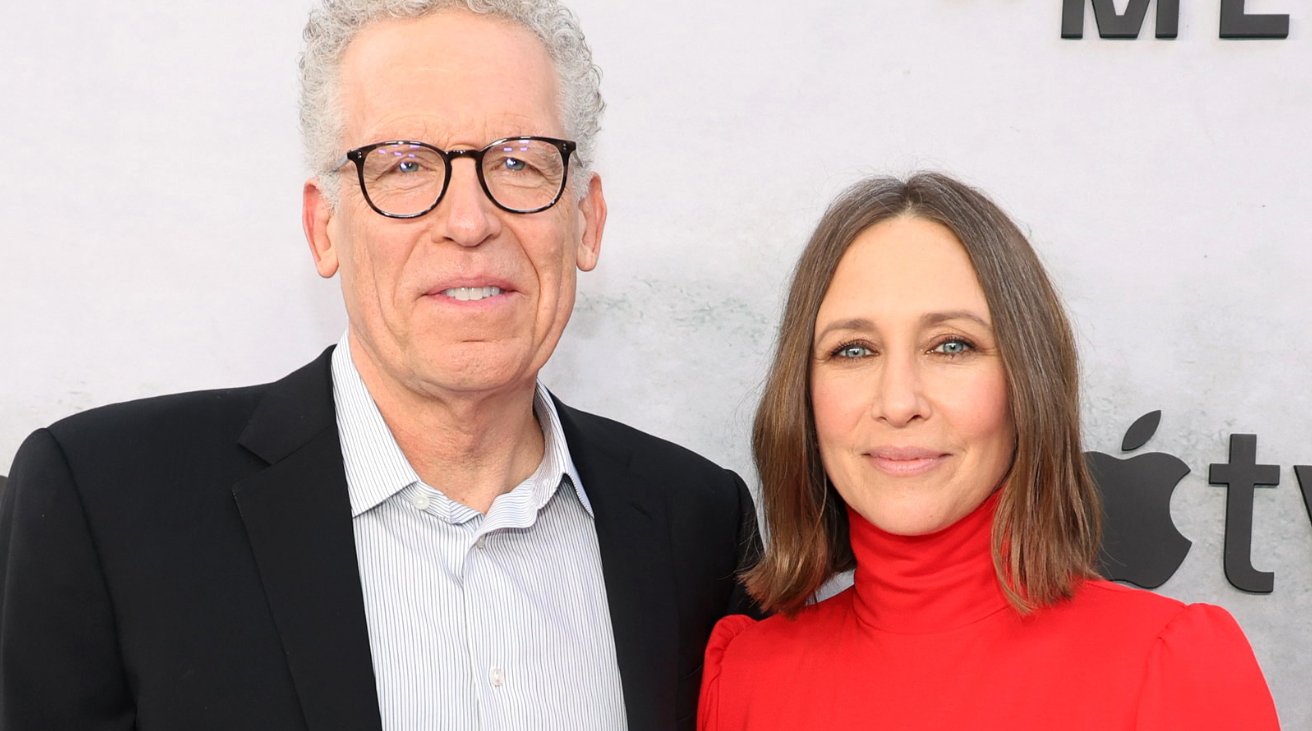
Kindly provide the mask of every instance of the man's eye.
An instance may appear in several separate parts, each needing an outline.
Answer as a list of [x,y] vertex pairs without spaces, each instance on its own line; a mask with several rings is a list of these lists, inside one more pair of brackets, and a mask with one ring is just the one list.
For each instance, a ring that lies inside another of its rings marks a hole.
[[422,170],[422,165],[417,160],[410,159],[400,161],[397,165],[398,171],[402,173],[415,173]]
[[520,172],[525,170],[528,166],[525,161],[515,158],[506,158],[503,163],[504,169],[511,172]]

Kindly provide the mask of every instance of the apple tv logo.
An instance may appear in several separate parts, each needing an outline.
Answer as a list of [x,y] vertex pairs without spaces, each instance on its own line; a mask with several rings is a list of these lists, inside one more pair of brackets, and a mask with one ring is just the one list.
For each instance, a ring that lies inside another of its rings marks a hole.
[[[1178,531],[1170,516],[1170,499],[1176,486],[1191,470],[1180,458],[1161,452],[1148,452],[1124,460],[1099,452],[1087,452],[1086,456],[1092,474],[1102,493],[1104,513],[1103,541],[1099,562],[1104,577],[1150,589],[1159,587],[1176,572],[1193,543]],[[1161,418],[1161,411],[1153,411],[1137,419],[1127,431],[1121,446],[1122,452],[1133,452],[1143,446],[1155,433]]]
[[[1102,494],[1104,514],[1103,540],[1098,567],[1104,577],[1150,589],[1158,588],[1174,574],[1190,550],[1193,543],[1179,532],[1170,515],[1171,493],[1191,469],[1177,457],[1163,452],[1145,452],[1124,459],[1092,451],[1085,453],[1090,470]],[[1209,464],[1209,483],[1227,488],[1223,567],[1228,581],[1238,589],[1252,593],[1272,593],[1274,586],[1274,573],[1256,570],[1252,564],[1253,507],[1256,487],[1276,488],[1280,481],[1280,466],[1256,463],[1257,437],[1252,434],[1231,434],[1228,462]],[[1120,447],[1126,453],[1141,449],[1155,434],[1161,419],[1161,411],[1152,411],[1138,418],[1127,431]],[[1312,466],[1294,466],[1307,515],[1312,522]]]

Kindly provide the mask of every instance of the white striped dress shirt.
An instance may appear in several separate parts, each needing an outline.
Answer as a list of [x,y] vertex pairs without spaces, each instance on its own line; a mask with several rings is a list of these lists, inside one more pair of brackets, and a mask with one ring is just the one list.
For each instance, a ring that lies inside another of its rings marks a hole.
[[345,335],[331,358],[334,394],[380,708],[384,731],[561,730],[623,731],[627,726],[615,648],[591,507],[572,461],[553,402],[539,383],[533,406],[546,443],[542,462],[529,478],[496,499],[486,515],[453,500],[420,479],[396,443],[354,365]]

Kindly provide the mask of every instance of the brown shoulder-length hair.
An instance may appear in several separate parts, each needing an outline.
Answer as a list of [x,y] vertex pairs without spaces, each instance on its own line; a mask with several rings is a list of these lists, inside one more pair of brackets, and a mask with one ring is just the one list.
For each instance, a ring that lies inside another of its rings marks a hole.
[[889,177],[868,178],[845,191],[825,212],[796,266],[779,331],[777,349],[754,423],[752,445],[759,474],[769,535],[764,558],[743,577],[748,590],[766,610],[794,613],[835,573],[854,568],[845,503],[826,477],[819,453],[810,393],[810,377],[816,316],[841,258],[862,230],[897,216],[914,216],[939,223],[951,231],[967,251],[987,301],[1006,374],[1009,401],[1017,437],[1015,457],[1000,498],[992,532],[993,557],[999,580],[1011,603],[1022,613],[1069,597],[1080,578],[1097,575],[1094,566],[1099,541],[1101,506],[1081,450],[1077,353],[1068,320],[1046,272],[1024,235],[997,205],[976,190],[940,173],[919,173],[904,181]]

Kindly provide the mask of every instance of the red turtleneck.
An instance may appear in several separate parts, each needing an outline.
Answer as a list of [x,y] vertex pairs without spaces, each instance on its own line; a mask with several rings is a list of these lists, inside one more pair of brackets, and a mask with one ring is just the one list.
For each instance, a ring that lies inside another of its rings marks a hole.
[[956,524],[933,535],[909,537],[887,534],[849,510],[852,546],[858,563],[853,587],[790,618],[777,616],[758,622],[743,616],[726,617],[716,626],[707,649],[698,726],[701,731],[799,731],[805,729],[1056,729],[1069,730],[1166,729],[1262,731],[1279,728],[1273,702],[1252,652],[1239,627],[1225,610],[1205,604],[1186,605],[1169,598],[1099,580],[1084,581],[1073,598],[1023,617],[1007,604],[991,565],[990,533],[997,495]]

